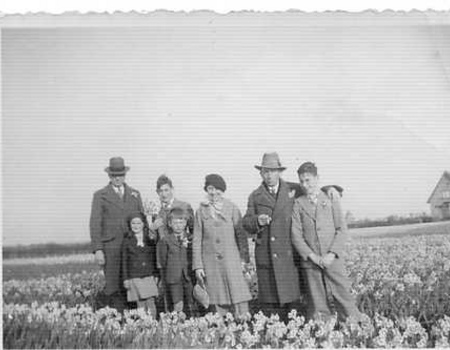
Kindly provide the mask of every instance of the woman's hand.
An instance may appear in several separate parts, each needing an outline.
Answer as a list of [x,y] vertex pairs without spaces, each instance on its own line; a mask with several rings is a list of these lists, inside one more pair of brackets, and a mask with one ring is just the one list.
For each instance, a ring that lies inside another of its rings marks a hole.
[[206,278],[206,276],[204,270],[205,269],[199,268],[201,269],[196,269],[195,272],[196,277],[199,282],[204,283]]
[[131,284],[130,280],[124,280],[124,285],[125,289],[130,289],[131,285]]

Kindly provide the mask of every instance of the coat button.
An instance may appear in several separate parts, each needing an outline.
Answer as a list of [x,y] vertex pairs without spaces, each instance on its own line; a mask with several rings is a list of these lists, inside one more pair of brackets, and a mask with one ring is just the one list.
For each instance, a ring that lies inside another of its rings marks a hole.
[[218,237],[216,240],[216,243],[219,243],[217,244],[221,243],[220,239]]
[[217,255],[217,259],[220,260],[224,257],[219,253]]
[[142,262],[142,266],[145,266],[147,264],[144,262]]
[[275,241],[276,238],[273,236],[271,237],[271,241]]
[[277,258],[278,256],[275,252],[273,255],[274,258]]

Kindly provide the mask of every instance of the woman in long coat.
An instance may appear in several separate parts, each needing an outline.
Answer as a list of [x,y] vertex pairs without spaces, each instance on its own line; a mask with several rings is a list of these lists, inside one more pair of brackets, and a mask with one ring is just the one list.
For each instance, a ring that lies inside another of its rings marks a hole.
[[208,194],[208,201],[201,204],[195,215],[193,243],[193,267],[198,281],[205,284],[210,300],[210,304],[215,306],[219,313],[224,314],[228,311],[232,312],[239,317],[248,312],[248,301],[252,299],[248,285],[243,276],[241,262],[249,262],[249,257],[247,236],[241,225],[241,214],[236,205],[222,196],[226,189],[226,183],[220,175],[211,174],[206,176],[204,189]]

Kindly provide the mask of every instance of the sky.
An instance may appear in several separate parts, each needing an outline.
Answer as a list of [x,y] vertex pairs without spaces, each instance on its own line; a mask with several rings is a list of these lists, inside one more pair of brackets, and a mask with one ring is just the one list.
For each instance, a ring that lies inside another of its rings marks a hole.
[[277,150],[286,169],[283,176],[286,180],[297,181],[296,170],[303,161],[314,161],[318,167],[322,184],[338,184],[344,187],[344,207],[357,218],[377,218],[394,214],[405,215],[429,210],[426,201],[444,170],[450,169],[450,26],[268,26],[210,26],[2,29],[2,97],[3,245],[54,242],[81,242],[89,240],[89,218],[93,193],[109,182],[104,170],[111,156],[122,156],[131,168],[126,182],[141,192],[144,198],[156,200],[155,186],[157,177],[165,172],[173,180],[177,197],[190,202],[196,208],[205,195],[203,188],[205,174],[220,173],[227,183],[226,197],[235,202],[244,214],[248,196],[262,181],[254,165],[260,163],[264,152]]

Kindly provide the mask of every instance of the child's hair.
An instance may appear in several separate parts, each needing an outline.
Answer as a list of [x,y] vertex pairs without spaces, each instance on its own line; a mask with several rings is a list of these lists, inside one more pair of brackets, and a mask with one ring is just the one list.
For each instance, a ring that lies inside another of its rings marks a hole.
[[143,223],[144,242],[145,240],[146,242],[149,238],[149,230],[148,223],[146,217],[143,213],[139,212],[134,212],[127,216],[127,225],[129,233],[127,234],[132,236],[134,234],[131,228],[131,221],[136,218],[140,218]]
[[162,176],[161,174],[157,180],[156,187],[157,191],[158,190],[164,185],[166,184],[173,188],[173,186],[172,182],[170,178],[164,174]]
[[177,207],[175,207],[171,209],[168,216],[168,223],[169,223],[174,219],[184,219],[187,221],[189,218],[189,216],[187,212],[183,208]]
[[299,167],[297,171],[298,175],[304,174],[305,173],[309,173],[315,176],[317,176],[318,170],[315,164],[311,162],[305,162]]

